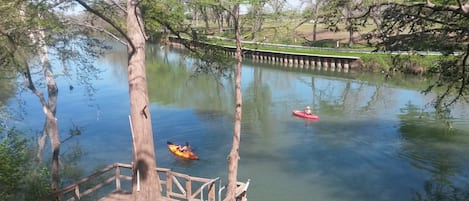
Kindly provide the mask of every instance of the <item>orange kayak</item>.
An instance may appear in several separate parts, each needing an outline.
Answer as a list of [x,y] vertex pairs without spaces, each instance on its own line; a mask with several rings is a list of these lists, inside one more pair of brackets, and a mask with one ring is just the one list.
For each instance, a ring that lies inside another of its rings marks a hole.
[[196,154],[189,150],[187,151],[180,151],[178,147],[178,145],[176,145],[168,141],[167,144],[169,151],[173,153],[175,155],[181,158],[193,160],[199,160],[199,158]]

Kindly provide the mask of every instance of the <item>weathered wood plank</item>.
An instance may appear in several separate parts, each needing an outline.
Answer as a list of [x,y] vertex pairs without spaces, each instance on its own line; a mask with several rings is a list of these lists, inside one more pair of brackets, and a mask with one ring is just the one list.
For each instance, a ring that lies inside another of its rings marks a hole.
[[[122,189],[121,180],[122,179],[131,181],[132,177],[127,175],[123,175],[121,168],[131,169],[133,165],[117,163],[103,169],[88,177],[82,179],[75,183],[57,191],[49,197],[54,197],[57,195],[63,196],[73,194],[68,200],[78,200],[115,181],[115,189],[107,195],[98,201],[109,201],[132,200],[133,198],[132,194],[129,189],[125,190]],[[160,174],[162,188],[161,189],[166,196],[162,201],[178,201],[185,200],[190,201],[204,199],[202,200],[216,201],[216,187],[215,183],[220,178],[210,179],[190,176],[186,174],[173,172],[169,169],[163,168],[157,168],[157,170]],[[108,178],[93,186],[85,189],[80,189],[80,186],[85,183],[97,178],[105,173],[112,171],[114,169],[115,172],[108,177]],[[246,192],[249,185],[249,179],[247,183],[238,182],[238,186],[236,194],[239,199],[246,200]],[[200,187],[192,190],[194,182],[203,183]],[[173,190],[180,191],[178,192],[173,192]],[[207,187],[206,191],[203,190]],[[183,186],[182,182],[185,182]],[[46,197],[44,200],[48,200]]]

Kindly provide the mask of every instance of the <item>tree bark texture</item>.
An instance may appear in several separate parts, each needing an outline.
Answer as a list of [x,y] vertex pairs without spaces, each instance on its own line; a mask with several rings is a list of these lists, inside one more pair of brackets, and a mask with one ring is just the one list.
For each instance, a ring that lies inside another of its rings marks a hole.
[[133,190],[134,200],[140,201],[155,200],[161,200],[160,182],[156,170],[156,162],[153,139],[149,102],[147,90],[146,70],[145,61],[145,45],[146,39],[143,30],[143,21],[141,17],[141,12],[139,2],[134,0],[127,0],[127,36],[129,37],[128,48],[128,78],[130,102],[130,106],[133,142]]
[[58,126],[56,116],[56,107],[58,95],[58,89],[52,69],[49,61],[48,54],[48,47],[45,41],[45,32],[41,30],[34,33],[30,33],[29,37],[30,37],[34,44],[35,42],[39,48],[38,53],[42,67],[46,84],[48,95],[48,101],[46,102],[43,94],[34,87],[34,83],[32,81],[29,69],[27,70],[29,83],[28,87],[32,92],[38,96],[42,105],[44,113],[46,117],[45,126],[43,132],[47,134],[51,138],[52,153],[51,176],[51,186],[52,190],[57,190],[59,186],[59,166],[60,144],[60,138],[58,130]]
[[[48,101],[44,98],[44,94],[36,88],[32,79],[30,68],[27,61],[24,75],[23,73],[26,87],[39,98],[43,111],[46,117],[45,126],[43,132],[47,134],[51,139],[51,143],[53,155],[52,154],[51,175],[52,175],[51,182],[51,188],[53,191],[58,189],[59,185],[59,169],[58,171],[59,164],[60,140],[56,115],[56,106],[58,94],[58,89],[48,56],[48,47],[46,43],[46,38],[45,33],[40,24],[27,34],[32,43],[32,45],[38,48],[37,53],[39,57],[48,93]],[[22,20],[25,20],[26,13],[26,9],[23,4],[19,10],[19,15]],[[39,18],[42,18],[39,13]],[[40,147],[42,145],[38,142]],[[25,59],[24,55],[21,56]]]
[[40,47],[39,53],[41,62],[43,66],[44,71],[44,75],[46,82],[48,94],[48,100],[47,104],[48,112],[52,115],[46,115],[46,124],[45,128],[47,132],[51,139],[52,151],[52,166],[51,170],[52,174],[52,185],[51,183],[52,190],[57,190],[59,186],[59,165],[60,143],[60,138],[58,130],[58,126],[56,116],[56,107],[58,95],[58,89],[51,66],[49,61],[48,54],[48,48],[45,42],[45,33],[41,30],[38,35],[38,40]]
[[235,110],[235,116],[233,138],[232,147],[228,157],[228,182],[226,194],[225,201],[235,201],[236,199],[237,178],[239,155],[239,151],[241,128],[242,106],[241,81],[242,59],[240,24],[239,11],[239,5],[236,5],[235,16],[236,45],[236,55],[235,53],[236,60],[235,93],[235,103],[236,101]]

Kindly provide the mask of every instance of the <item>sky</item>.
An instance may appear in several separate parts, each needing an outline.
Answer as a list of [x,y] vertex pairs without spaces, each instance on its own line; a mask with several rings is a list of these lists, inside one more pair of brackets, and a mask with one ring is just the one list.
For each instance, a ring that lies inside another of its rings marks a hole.
[[[300,6],[304,7],[303,2],[302,4],[301,0],[287,0],[287,4],[285,9],[288,10],[292,9],[297,10]],[[247,12],[247,7],[241,5],[240,10],[241,8],[240,13],[242,14],[246,14]]]

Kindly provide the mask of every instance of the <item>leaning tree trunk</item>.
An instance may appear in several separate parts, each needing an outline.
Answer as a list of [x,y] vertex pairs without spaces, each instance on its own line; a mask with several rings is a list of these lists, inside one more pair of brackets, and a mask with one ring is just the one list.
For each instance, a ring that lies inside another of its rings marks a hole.
[[242,105],[241,82],[242,59],[241,50],[241,40],[239,12],[239,5],[235,5],[236,8],[234,14],[234,23],[236,35],[236,55],[235,53],[236,60],[235,93],[235,103],[236,101],[235,110],[235,117],[233,138],[232,147],[228,157],[228,181],[227,190],[225,198],[225,201],[235,201],[236,199],[237,176],[239,156],[240,135],[241,129]]
[[[39,39],[39,43],[41,44],[40,51],[40,55],[47,87],[48,95],[48,100],[47,105],[48,111],[44,110],[46,114],[46,120],[45,129],[51,139],[52,151],[52,166],[51,170],[52,174],[52,185],[51,183],[52,190],[57,190],[59,186],[59,165],[60,143],[60,139],[58,130],[58,126],[56,116],[56,107],[58,95],[58,90],[51,67],[49,62],[47,50],[48,49],[45,43],[45,39],[44,32],[40,30]],[[49,115],[46,113],[52,113]]]
[[[26,61],[26,72],[23,73],[26,87],[39,98],[44,113],[46,117],[45,127],[43,132],[50,136],[53,155],[52,154],[51,176],[52,176],[51,183],[51,190],[57,190],[59,186],[59,175],[58,170],[59,164],[60,142],[57,120],[55,115],[56,113],[56,106],[58,94],[58,90],[53,72],[48,57],[48,47],[46,43],[45,33],[39,24],[37,32],[30,32],[28,36],[32,42],[38,49],[38,54],[42,67],[47,88],[49,101],[47,102],[43,93],[36,88],[32,79],[30,68]],[[24,19],[26,9],[23,6],[19,11],[21,19]]]
[[58,88],[55,79],[49,60],[48,55],[48,48],[45,42],[45,34],[43,30],[39,30],[36,34],[31,33],[30,36],[33,42],[37,43],[39,48],[38,52],[43,70],[44,76],[46,83],[48,95],[48,102],[46,102],[44,97],[42,93],[35,88],[31,79],[30,74],[29,67],[27,71],[30,83],[28,88],[30,88],[39,98],[43,108],[43,112],[45,113],[46,119],[44,130],[43,132],[49,136],[51,140],[52,151],[51,182],[51,186],[52,190],[57,190],[59,186],[59,165],[60,143],[60,139],[58,130],[58,126],[56,116],[56,106],[58,95]]
[[153,139],[149,100],[147,90],[146,70],[145,61],[145,45],[146,39],[143,30],[143,21],[141,17],[141,11],[138,3],[132,0],[127,0],[127,36],[129,37],[128,46],[128,78],[130,101],[131,123],[133,142],[133,188],[132,193],[134,196],[134,200],[161,200],[160,185],[159,179],[156,170],[156,162]]

